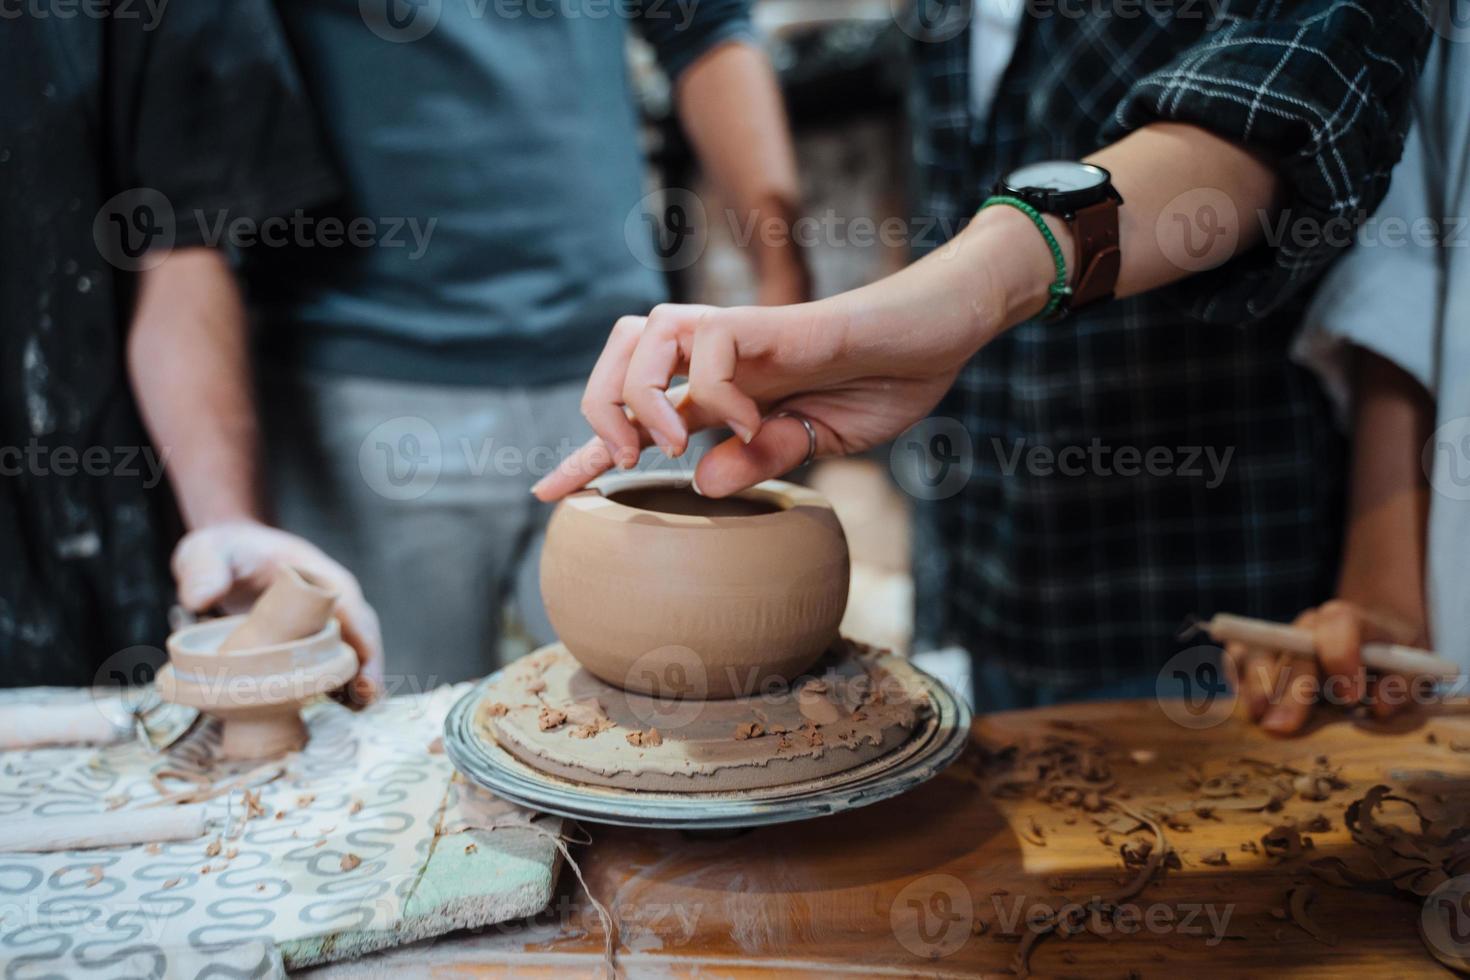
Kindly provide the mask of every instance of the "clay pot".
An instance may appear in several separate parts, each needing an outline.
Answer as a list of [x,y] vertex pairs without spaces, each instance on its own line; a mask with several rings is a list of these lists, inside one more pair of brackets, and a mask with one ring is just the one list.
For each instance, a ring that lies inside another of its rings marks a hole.
[[330,617],[337,597],[336,593],[303,571],[287,565],[278,570],[270,585],[257,600],[238,628],[227,637],[219,648],[219,653],[231,653],[302,638],[318,633]]
[[241,615],[202,622],[175,632],[166,640],[170,661],[160,669],[154,685],[162,699],[194,707],[223,721],[222,759],[269,759],[304,746],[307,734],[299,714],[302,704],[347,684],[358,671],[356,652],[341,641],[339,623],[333,618],[309,637],[232,652],[222,652],[225,641],[243,626],[248,617]]
[[846,540],[832,507],[815,491],[772,480],[734,497],[716,500],[695,495],[687,481],[666,474],[611,478],[561,501],[550,520],[541,565],[541,588],[548,615],[561,641],[588,671],[612,685],[653,696],[713,699],[747,695],[794,678],[812,665],[835,640],[846,605],[850,570]]

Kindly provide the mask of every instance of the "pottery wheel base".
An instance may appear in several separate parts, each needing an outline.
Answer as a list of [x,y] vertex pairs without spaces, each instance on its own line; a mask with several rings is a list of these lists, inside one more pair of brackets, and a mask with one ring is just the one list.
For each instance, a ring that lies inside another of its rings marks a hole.
[[968,738],[969,712],[944,686],[903,659],[844,641],[790,688],[724,701],[661,701],[618,690],[585,672],[559,644],[541,649],[487,678],[457,704],[446,721],[445,748],[467,778],[516,803],[578,819],[631,825],[705,829],[750,826],[818,816],[887,798],[931,777],[956,757]]

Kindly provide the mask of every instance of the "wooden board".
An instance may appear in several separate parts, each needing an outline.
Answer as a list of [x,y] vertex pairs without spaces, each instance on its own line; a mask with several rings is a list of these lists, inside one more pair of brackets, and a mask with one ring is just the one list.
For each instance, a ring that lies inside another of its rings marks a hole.
[[[617,915],[621,930],[620,964],[632,974],[747,976],[765,971],[785,976],[888,975],[976,976],[1005,974],[1017,946],[998,937],[1002,911],[1111,891],[1124,871],[1116,849],[1102,846],[1091,826],[1036,801],[994,799],[977,777],[973,749],[945,774],[906,796],[836,817],[717,838],[592,826],[593,845],[575,852],[594,891]],[[1219,822],[1192,819],[1190,831],[1169,834],[1183,864],[1136,899],[1141,908],[1199,906],[1203,935],[1180,928],[1145,929],[1106,942],[1091,936],[1049,939],[1036,950],[1031,967],[1040,976],[1227,977],[1269,970],[1273,976],[1448,976],[1425,954],[1417,933],[1418,903],[1318,884],[1317,918],[1339,933],[1331,947],[1273,916],[1293,882],[1309,880],[1300,862],[1281,864],[1239,848],[1288,816],[1328,815],[1334,829],[1317,835],[1309,857],[1361,858],[1342,825],[1343,806],[1380,780],[1400,785],[1429,770],[1470,779],[1470,755],[1451,750],[1451,739],[1470,739],[1470,712],[1446,708],[1387,730],[1369,730],[1338,714],[1297,740],[1276,740],[1232,719],[1198,731],[1173,724],[1153,701],[1092,704],[989,716],[975,723],[974,739],[992,746],[1058,731],[1056,723],[1081,725],[1106,735],[1125,757],[1114,773],[1136,803],[1193,798],[1183,785],[1186,766],[1222,767],[1242,756],[1304,766],[1324,753],[1351,783],[1324,802],[1290,801],[1280,814],[1226,813]],[[323,976],[354,976],[424,964],[535,976],[590,975],[601,961],[601,932],[572,875],[563,875],[563,896],[546,915],[515,930],[444,938],[428,948],[410,947],[325,971]],[[1206,908],[1230,915],[1222,931],[1232,937],[1213,943]],[[1228,852],[1229,867],[1206,867],[1199,857],[1219,848]],[[1027,841],[1032,817],[1044,830],[1045,846]],[[1126,761],[1130,749],[1158,754],[1152,763]],[[929,912],[927,932],[916,931],[919,907]]]

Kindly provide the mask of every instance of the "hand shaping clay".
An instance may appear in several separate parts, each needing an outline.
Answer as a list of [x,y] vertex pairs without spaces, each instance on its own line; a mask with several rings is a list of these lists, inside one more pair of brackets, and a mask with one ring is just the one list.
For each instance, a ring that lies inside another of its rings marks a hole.
[[927,692],[918,675],[903,659],[841,640],[812,669],[812,677],[755,696],[696,702],[652,698],[611,687],[588,672],[560,644],[545,648],[513,664],[485,692],[479,708],[480,723],[487,736],[531,768],[577,782],[640,791],[689,792],[730,792],[773,788],[834,776],[894,752],[907,742],[930,712]]
[[561,501],[550,522],[541,564],[542,591],[548,615],[562,643],[590,673],[611,685],[642,694],[707,700],[748,695],[799,676],[834,643],[847,600],[850,562],[844,533],[830,505],[817,492],[779,481],[768,481],[737,496],[718,500],[697,496],[685,481],[671,476],[643,475],[605,481]]
[[341,640],[338,622],[331,616],[335,596],[293,569],[281,571],[249,614],[198,623],[175,632],[167,641],[169,661],[158,673],[155,685],[162,699],[188,705],[223,720],[221,759],[258,759],[274,757],[305,745],[306,731],[299,714],[301,705],[350,681],[358,669],[356,653]]

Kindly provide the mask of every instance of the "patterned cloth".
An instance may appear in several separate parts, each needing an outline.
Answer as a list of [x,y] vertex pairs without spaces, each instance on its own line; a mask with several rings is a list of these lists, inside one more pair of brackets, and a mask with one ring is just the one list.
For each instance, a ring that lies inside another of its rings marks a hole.
[[[922,506],[917,561],[920,642],[957,642],[1032,682],[1076,686],[1156,670],[1179,645],[1174,638],[1185,615],[1228,610],[1285,620],[1329,595],[1336,567],[1341,513],[1342,449],[1318,386],[1286,354],[1314,282],[1351,235],[1270,239],[1266,246],[1172,288],[1083,310],[1061,324],[1024,323],[978,353],[935,414],[956,419],[971,438],[963,490]],[[919,223],[953,232],[977,207],[996,177],[1027,161],[1079,158],[1152,121],[1192,122],[1278,159],[1290,221],[1350,227],[1381,200],[1403,143],[1414,80],[1431,31],[1416,5],[1392,0],[1148,4],[1084,16],[1055,4],[1030,8],[989,119],[977,126],[968,110],[968,5],[962,0],[924,30],[909,24],[917,43],[914,96]]]

